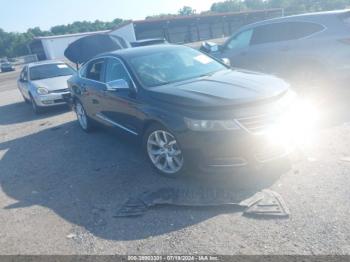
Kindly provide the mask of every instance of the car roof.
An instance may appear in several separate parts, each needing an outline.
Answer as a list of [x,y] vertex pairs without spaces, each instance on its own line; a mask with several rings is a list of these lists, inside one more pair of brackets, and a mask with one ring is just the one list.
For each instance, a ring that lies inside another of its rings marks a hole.
[[65,63],[63,61],[57,60],[47,60],[43,61],[33,62],[26,65],[30,68],[31,67],[42,65],[51,64]]
[[292,21],[302,21],[317,22],[321,23],[325,22],[329,18],[337,16],[343,14],[349,13],[350,9],[347,9],[343,10],[338,10],[322,12],[317,12],[301,14],[289,16],[279,17],[261,21],[255,23],[249,24],[240,28],[240,30],[248,29],[254,27],[267,24],[283,22]]
[[97,56],[96,57],[96,58],[100,57],[109,56],[119,56],[123,58],[128,58],[138,56],[142,56],[142,55],[154,53],[162,51],[171,50],[184,49],[191,48],[182,45],[168,44],[159,44],[155,45],[145,46],[131,48],[116,50],[116,51],[104,53]]

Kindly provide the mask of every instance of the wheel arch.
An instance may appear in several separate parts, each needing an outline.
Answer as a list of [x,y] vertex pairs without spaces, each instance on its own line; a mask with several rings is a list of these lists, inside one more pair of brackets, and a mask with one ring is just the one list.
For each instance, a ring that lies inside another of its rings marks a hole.
[[163,122],[155,119],[150,119],[146,120],[142,128],[141,133],[142,138],[145,134],[145,133],[150,126],[155,125],[161,125],[165,127],[166,127],[164,123],[161,123]]

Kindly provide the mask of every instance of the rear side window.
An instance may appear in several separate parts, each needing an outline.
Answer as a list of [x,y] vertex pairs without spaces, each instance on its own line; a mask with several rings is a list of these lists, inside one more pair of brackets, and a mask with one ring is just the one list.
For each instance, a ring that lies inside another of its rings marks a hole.
[[103,82],[103,77],[104,61],[106,60],[102,59],[98,59],[98,60],[91,61],[87,66],[86,68],[85,75],[86,78],[89,79],[97,81]]
[[281,23],[276,23],[265,25],[255,28],[251,41],[251,45],[255,45],[267,43],[287,41],[294,40],[306,37],[321,31],[325,28],[323,26],[315,23],[307,22],[283,22]]

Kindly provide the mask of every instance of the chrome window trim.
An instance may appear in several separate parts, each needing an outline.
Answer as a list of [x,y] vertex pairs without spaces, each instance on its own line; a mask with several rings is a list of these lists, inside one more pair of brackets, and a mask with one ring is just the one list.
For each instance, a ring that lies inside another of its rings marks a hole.
[[96,116],[101,119],[109,123],[126,131],[136,136],[139,134],[134,131],[114,121],[110,119],[103,114],[101,113],[97,113]]

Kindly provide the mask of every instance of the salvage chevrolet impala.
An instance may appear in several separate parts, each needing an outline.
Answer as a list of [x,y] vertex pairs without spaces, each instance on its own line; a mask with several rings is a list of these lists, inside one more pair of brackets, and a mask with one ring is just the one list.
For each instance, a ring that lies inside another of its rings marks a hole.
[[[144,150],[155,169],[164,175],[173,177],[193,167],[205,170],[222,170],[268,162],[284,156],[290,151],[285,144],[267,138],[270,130],[286,120],[296,99],[288,84],[282,80],[273,76],[247,71],[232,69],[219,60],[214,59],[194,49],[182,46],[170,45],[157,45],[153,46],[125,49],[99,55],[83,65],[78,74],[67,80],[78,121],[82,129],[87,132],[91,130],[96,122],[120,129],[131,134],[142,138]],[[288,122],[288,126],[295,126],[292,122]]]

